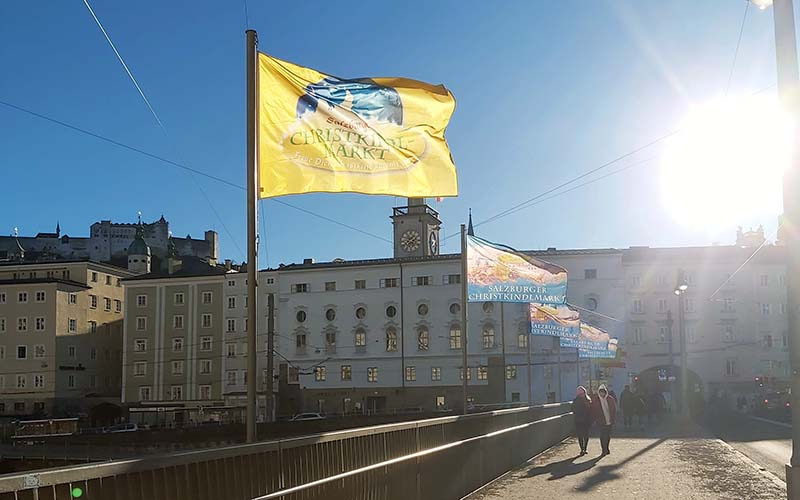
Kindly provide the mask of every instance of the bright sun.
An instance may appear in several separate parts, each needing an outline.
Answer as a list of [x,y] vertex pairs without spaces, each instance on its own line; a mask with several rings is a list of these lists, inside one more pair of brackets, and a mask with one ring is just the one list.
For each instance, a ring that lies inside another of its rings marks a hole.
[[781,213],[781,196],[782,174],[790,162],[792,130],[791,122],[781,109],[777,100],[764,97],[719,100],[692,110],[664,154],[661,169],[661,182],[666,208],[683,224],[710,229],[738,223],[760,215],[777,215]]

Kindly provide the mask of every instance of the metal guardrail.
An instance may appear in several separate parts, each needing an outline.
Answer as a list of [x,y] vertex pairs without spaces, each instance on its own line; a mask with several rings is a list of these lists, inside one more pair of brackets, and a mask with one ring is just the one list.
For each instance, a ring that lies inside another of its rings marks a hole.
[[0,476],[0,500],[47,499],[72,500],[74,488],[80,488],[81,500],[251,499],[275,493],[271,498],[290,500],[323,498],[327,500],[348,499],[458,499],[561,440],[570,433],[572,422],[569,404],[564,403],[397,423],[251,444],[52,469],[22,474]]

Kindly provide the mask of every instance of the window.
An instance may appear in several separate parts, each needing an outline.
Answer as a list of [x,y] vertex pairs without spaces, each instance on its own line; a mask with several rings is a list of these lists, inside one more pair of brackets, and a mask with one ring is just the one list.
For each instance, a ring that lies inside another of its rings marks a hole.
[[104,300],[104,310],[107,311],[111,311],[112,303],[111,299],[107,297],[105,297]]
[[528,347],[528,343],[529,337],[527,333],[519,333],[517,337],[517,344],[518,348],[526,348]]
[[640,344],[643,342],[644,336],[644,328],[640,326],[638,326],[633,328],[633,337],[632,342],[635,344]]
[[142,401],[147,401],[151,400],[151,387],[149,386],[140,386],[139,389],[139,400]]
[[[460,380],[464,380],[464,371],[463,367],[459,367],[459,378]],[[467,380],[471,380],[471,370],[468,366],[467,370],[466,375]]]
[[730,358],[726,360],[725,372],[725,376],[732,377],[737,375],[736,359],[732,358]]
[[68,375],[67,380],[68,384],[68,388],[75,388],[76,386],[76,384],[75,375]]
[[398,286],[398,282],[397,278],[384,278],[380,280],[379,285],[382,288],[395,288]]
[[184,303],[184,293],[175,293],[174,296],[174,304],[177,305],[183,305]]
[[27,376],[23,374],[23,375],[18,374],[16,378],[16,388],[21,389],[22,389],[26,388],[27,382]]
[[722,299],[722,311],[725,312],[734,312],[735,310],[735,302],[733,298],[726,298]]
[[92,272],[91,275],[91,281],[93,282],[97,282],[98,280],[98,273],[96,272]]
[[478,378],[478,380],[488,380],[488,368],[485,366],[478,366],[477,372]]
[[39,317],[35,318],[35,330],[38,331],[44,331],[45,329],[45,318],[43,317]]
[[664,343],[668,343],[670,339],[669,329],[666,325],[661,325],[659,328],[659,335],[658,342],[664,344]]
[[772,335],[767,334],[762,336],[762,347],[765,349],[771,349],[773,346],[773,339]]
[[236,297],[228,297],[228,308],[231,309],[235,309],[236,307]]
[[453,315],[458,315],[461,311],[461,305],[458,303],[451,303],[449,307],[449,312]]
[[41,359],[45,358],[46,354],[46,349],[44,345],[38,344],[39,345],[34,345],[34,356],[32,356],[36,359]]
[[484,349],[490,349],[495,347],[495,331],[493,326],[489,325],[485,325],[482,332],[482,341]]
[[363,307],[358,307],[355,312],[356,318],[360,320],[363,320],[366,316],[366,309]]
[[97,308],[97,303],[98,303],[96,295],[90,295],[92,294],[89,295],[90,299],[90,308],[95,309]]
[[423,316],[423,317],[427,315],[429,311],[429,308],[427,304],[423,303],[418,305],[417,311],[419,315],[419,316]]
[[388,327],[386,331],[386,352],[392,352],[397,351],[397,330],[393,327]]
[[761,313],[763,316],[767,316],[771,314],[771,305],[768,303],[761,303],[760,306]]
[[71,359],[75,359],[76,357],[76,346],[74,345],[69,345],[68,348],[68,357]]
[[146,376],[147,368],[147,362],[141,361],[134,363],[134,376],[140,377],[145,376]]
[[632,276],[632,286],[637,287],[639,287],[641,284],[641,278],[639,275],[636,275]]
[[92,347],[90,350],[90,359],[92,360],[96,360],[97,358],[97,349],[96,347]]
[[146,330],[147,324],[147,318],[145,317],[137,317],[136,320],[136,328],[138,331],[142,331]]
[[315,375],[315,381],[319,382],[327,380],[326,379],[326,367],[322,366],[317,366],[314,371]]
[[412,285],[415,286],[428,286],[430,283],[430,277],[428,276],[419,276],[417,277],[413,277],[412,280]]
[[136,339],[134,342],[134,352],[137,352],[142,353],[147,351],[147,339]]
[[45,302],[45,299],[46,295],[44,291],[39,291],[35,292],[35,301],[38,302]]
[[636,314],[643,314],[644,312],[644,307],[641,299],[634,299],[632,303],[632,312]]
[[354,288],[357,289],[365,289],[366,287],[366,280],[355,280],[354,284]]
[[248,296],[244,296],[244,308],[247,309],[248,307]]
[[520,393],[518,392],[512,392],[511,395],[511,401],[514,402],[520,402]]
[[451,274],[444,276],[443,283],[447,285],[460,284],[461,282],[461,278],[460,274]]
[[441,368],[439,367],[432,367],[431,370],[431,381],[441,381]]
[[306,335],[302,333],[300,333],[296,335],[296,346],[298,350],[303,350],[306,348],[307,342]]
[[405,368],[405,380],[408,381],[416,381],[416,367],[414,366],[408,366],[406,367]]
[[6,330],[6,319],[4,318],[0,318],[0,332],[5,332]]
[[137,307],[146,307],[147,305],[147,295],[137,295]]
[[274,278],[270,278],[272,277],[268,278],[267,279],[267,284],[274,284]]
[[[0,303],[6,303],[6,293],[4,292],[2,293],[0,293]],[[75,294],[71,294],[69,295],[73,295]]]
[[184,341],[183,337],[177,337],[172,339],[172,352],[183,352],[184,345]]
[[203,351],[211,351],[212,349],[212,337],[206,336],[200,338],[200,350]]
[[587,297],[585,300],[586,308],[590,310],[590,311],[594,311],[597,310],[598,304],[597,299],[593,297]]
[[543,379],[545,379],[549,380],[553,378],[553,367],[551,366],[544,366],[542,370],[542,375]]
[[326,347],[333,348],[336,346],[336,335],[335,331],[329,331],[325,332],[325,343]]
[[367,373],[368,377],[367,376],[367,381],[371,383],[374,383],[378,381],[378,367],[368,367]]
[[760,286],[765,287],[767,287],[769,284],[769,276],[767,275],[761,275],[760,278]]
[[236,320],[234,319],[229,319],[231,318],[227,319],[227,327],[226,332],[231,333],[236,331]]
[[171,364],[171,369],[172,375],[180,376],[184,374],[184,361],[182,360],[174,360]]
[[397,315],[397,310],[395,306],[394,306],[389,305],[386,309],[386,316],[389,318],[393,318]]
[[21,303],[27,303],[28,299],[28,295],[27,292],[18,292],[18,302]]
[[17,331],[22,332],[23,332],[27,331],[28,327],[28,318],[26,317],[19,317],[18,320],[17,327]]
[[427,326],[420,326],[417,333],[418,337],[418,350],[423,351],[427,351],[429,348],[429,332]]
[[174,400],[183,400],[182,393],[183,386],[172,386],[170,387],[171,399]]
[[584,279],[597,279],[597,269],[585,269],[584,272]]
[[305,322],[307,317],[307,313],[303,310],[299,310],[296,314],[296,319],[298,323],[303,323]]
[[73,293],[70,293],[68,297],[68,300],[69,304],[77,304],[77,294]]
[[355,347],[366,347],[366,331],[362,328],[357,328],[355,331]]
[[462,340],[461,339],[461,330],[459,324],[454,324],[450,326],[449,337],[449,345],[450,349],[460,349]]
[[34,380],[34,388],[44,388],[45,383],[44,379],[44,375],[40,374],[35,374],[33,378]]
[[780,306],[780,314],[782,314],[782,315],[787,313],[787,304],[785,303],[780,303],[779,308]]
[[336,283],[335,281],[331,281],[329,282],[325,282],[325,291],[335,291],[336,289]]
[[494,310],[494,303],[492,302],[484,302],[482,306],[483,312],[487,314],[492,314]]
[[336,313],[335,309],[331,308],[328,308],[325,312],[325,316],[326,320],[330,322],[334,321],[336,317]]
[[203,328],[211,328],[212,326],[212,314],[208,313],[204,313],[201,317],[201,324]]
[[209,385],[200,385],[199,388],[199,399],[202,400],[210,400],[211,398],[211,386]]
[[113,285],[112,284],[112,278],[110,275],[106,275],[105,278],[105,284],[109,286]]
[[236,357],[237,345],[236,343],[229,343],[227,344],[226,345],[227,353],[227,357],[231,358],[232,357]]
[[666,313],[667,309],[667,300],[665,299],[658,299],[658,313]]
[[517,378],[517,366],[515,365],[507,365],[505,371],[506,380],[513,380]]
[[722,330],[723,342],[735,342],[735,335],[734,326],[730,324],[726,324],[722,326]]
[[304,293],[308,292],[309,285],[306,283],[299,283],[295,284],[292,284],[290,289],[292,294],[293,293]]
[[226,372],[226,385],[231,386],[237,385],[236,384],[237,380],[237,371],[235,370],[229,370],[227,371]]
[[296,367],[291,367],[290,365],[289,369],[288,378],[288,383],[299,383],[299,369]]
[[237,283],[233,280],[228,280],[227,285],[230,287],[234,287],[236,284]]
[[352,366],[350,365],[342,365],[341,368],[341,380],[344,381],[351,381],[352,379]]
[[115,312],[119,313],[120,312],[122,311],[122,304],[121,300],[115,299],[114,302],[115,308]]
[[697,339],[697,330],[695,325],[685,325],[684,328],[687,343],[695,343]]
[[683,304],[685,313],[686,312],[690,312],[690,313],[695,311],[694,303],[694,299],[691,297],[685,297],[684,295],[683,300]]
[[206,305],[211,304],[212,304],[213,300],[213,293],[210,291],[203,291],[202,294],[202,303]]
[[174,315],[173,318],[173,328],[176,329],[183,329],[184,327],[184,316],[182,315]]

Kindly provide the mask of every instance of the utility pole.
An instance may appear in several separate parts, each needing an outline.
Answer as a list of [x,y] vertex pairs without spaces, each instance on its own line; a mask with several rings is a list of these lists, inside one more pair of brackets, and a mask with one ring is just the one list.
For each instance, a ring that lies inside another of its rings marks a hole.
[[248,306],[247,316],[249,325],[248,329],[247,386],[246,440],[249,444],[256,441],[257,389],[257,361],[258,353],[256,335],[258,329],[257,316],[257,212],[258,174],[257,170],[258,152],[258,115],[257,111],[258,95],[258,68],[257,33],[253,30],[246,30],[246,102],[247,172],[247,219],[248,253],[247,274]]
[[467,310],[468,303],[467,288],[468,284],[467,273],[467,239],[466,226],[461,223],[461,290],[462,294],[461,309],[461,329],[462,351],[462,387],[463,393],[462,397],[463,411],[464,416],[468,413],[468,375],[469,375],[467,342],[468,334],[467,324],[468,320]]
[[275,411],[274,388],[274,337],[275,333],[274,328],[274,293],[269,293],[268,298],[267,348],[267,374],[266,393],[265,397],[266,403],[266,422],[274,422]]
[[667,310],[667,316],[666,323],[668,330],[669,368],[667,371],[667,380],[670,390],[670,409],[673,414],[675,410],[675,399],[674,381],[675,379],[673,374],[674,366],[673,332],[673,322],[671,310]]

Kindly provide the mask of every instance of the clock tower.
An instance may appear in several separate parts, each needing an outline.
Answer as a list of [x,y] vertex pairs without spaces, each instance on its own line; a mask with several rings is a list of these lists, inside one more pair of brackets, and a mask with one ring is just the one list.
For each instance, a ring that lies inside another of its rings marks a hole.
[[408,206],[394,207],[392,218],[394,229],[394,257],[427,257],[439,254],[439,234],[441,223],[438,213],[425,203],[425,198],[408,198]]

